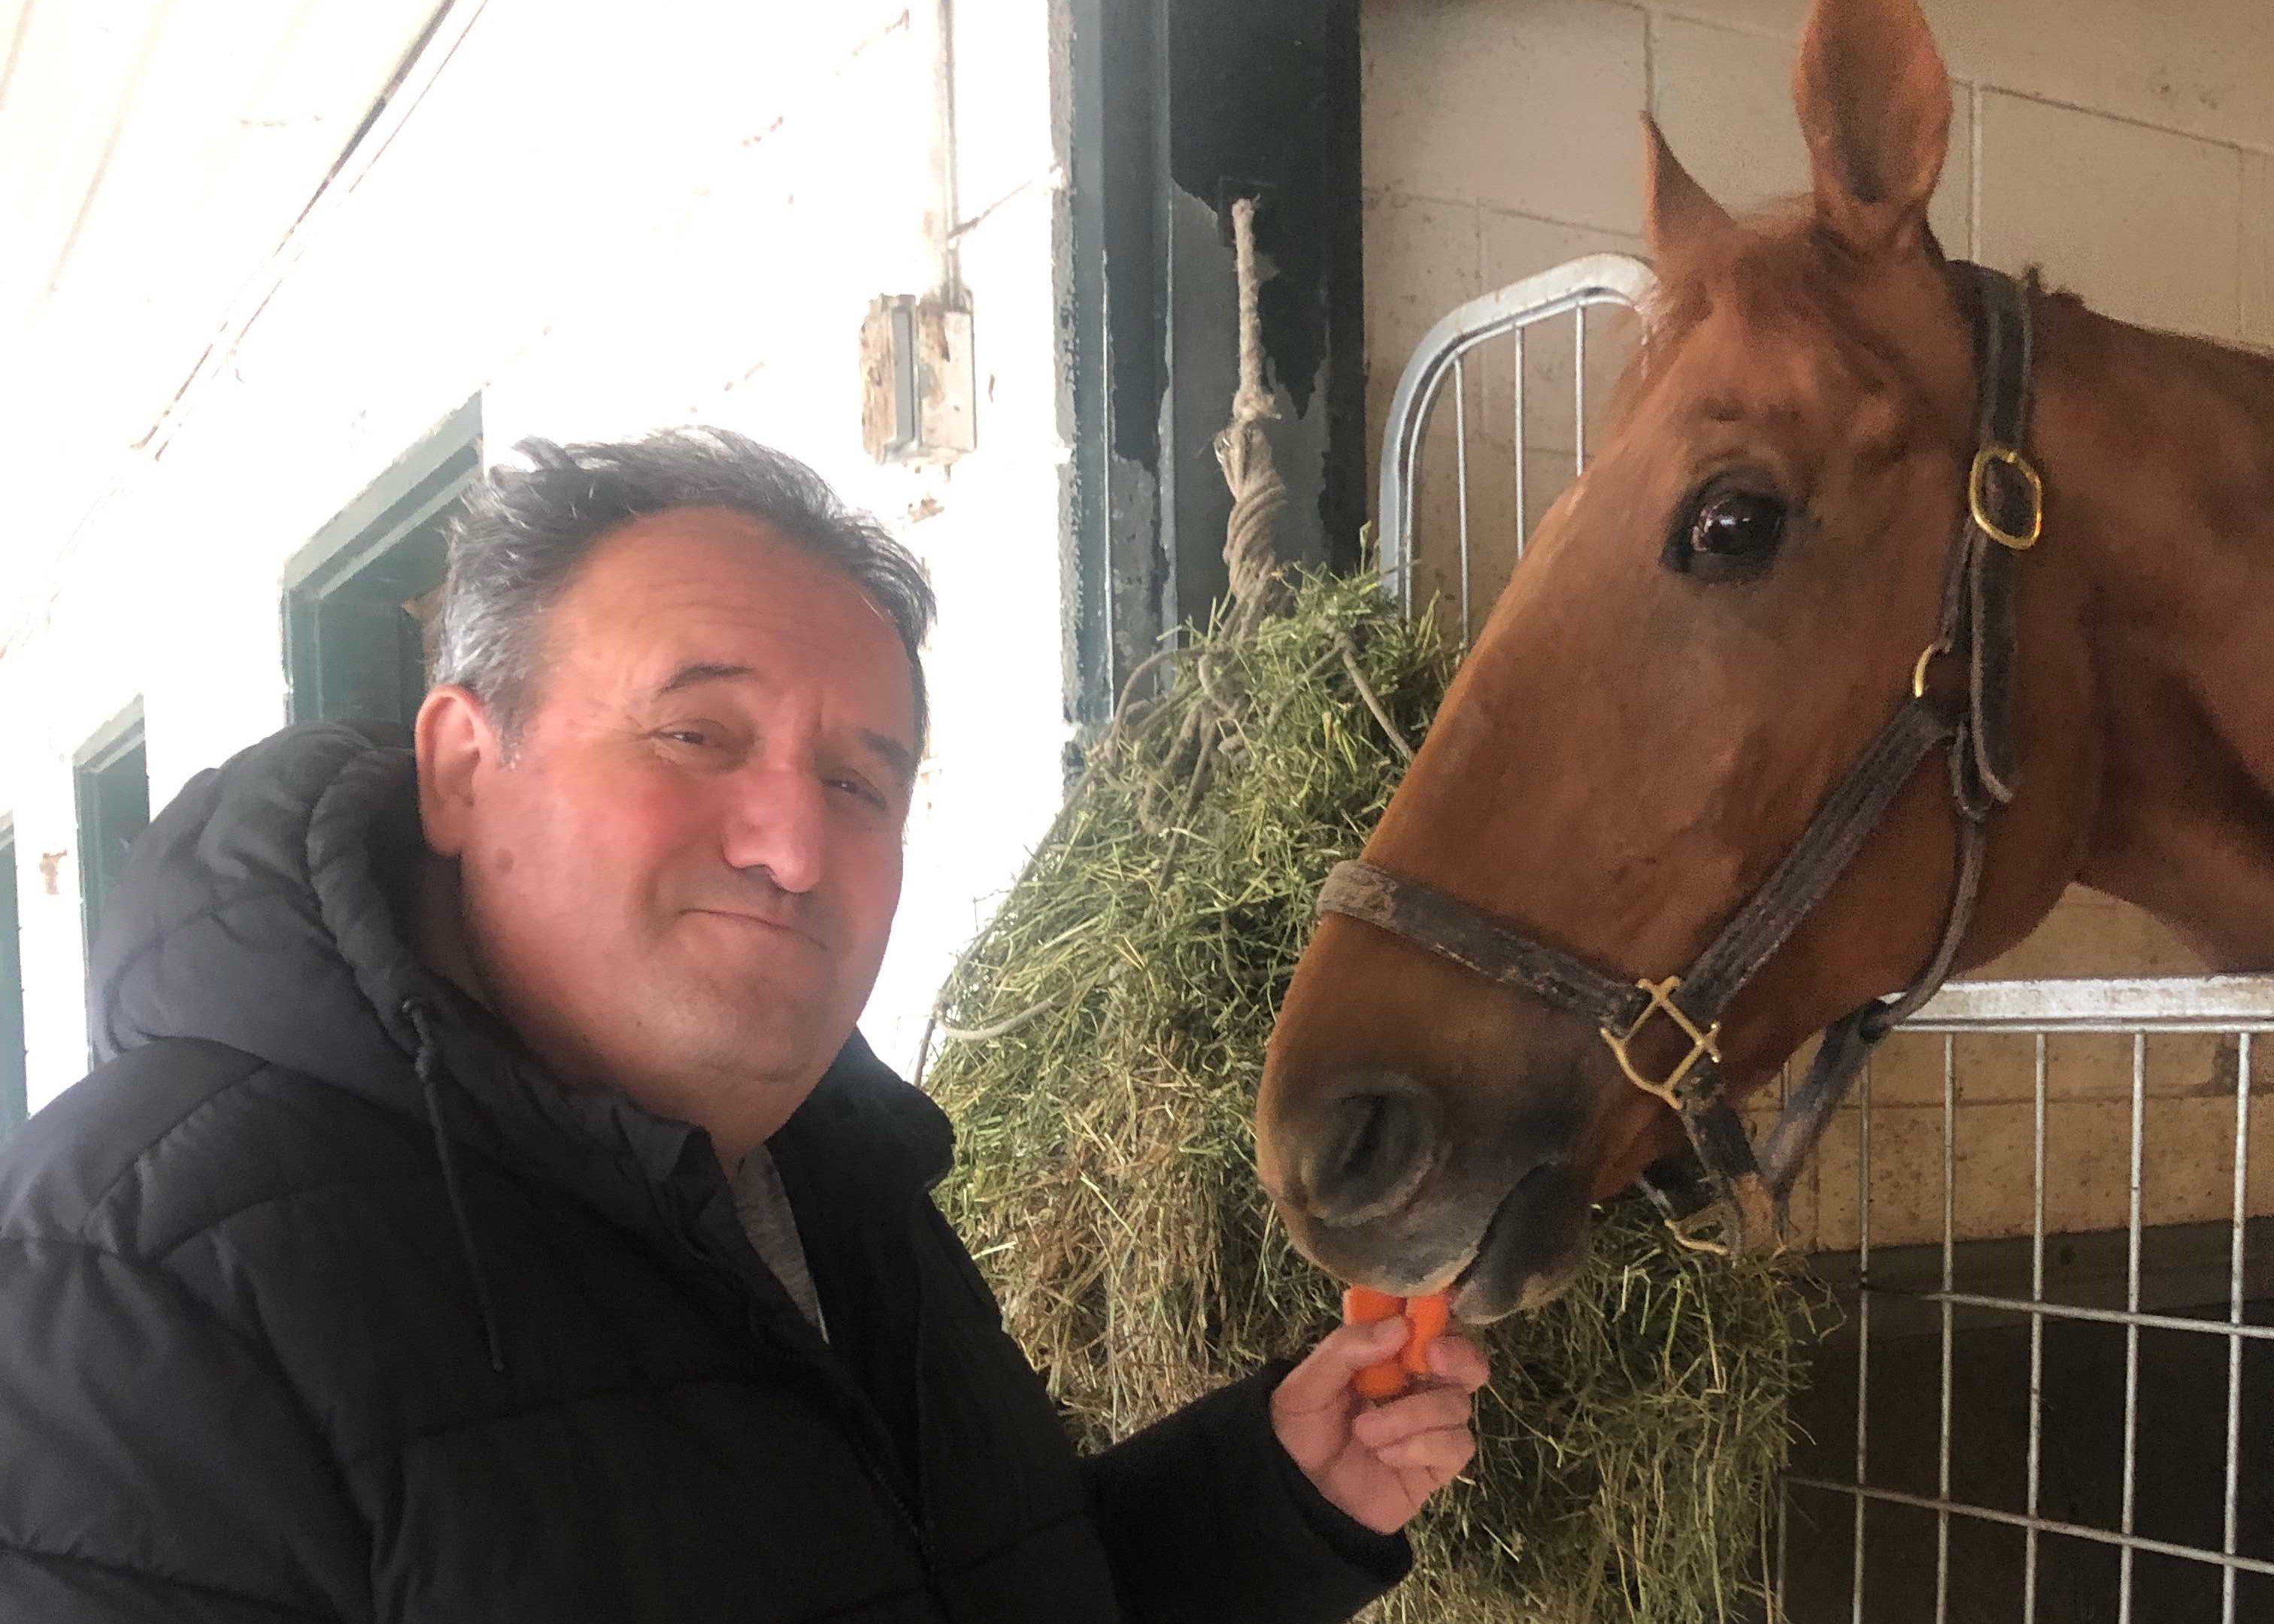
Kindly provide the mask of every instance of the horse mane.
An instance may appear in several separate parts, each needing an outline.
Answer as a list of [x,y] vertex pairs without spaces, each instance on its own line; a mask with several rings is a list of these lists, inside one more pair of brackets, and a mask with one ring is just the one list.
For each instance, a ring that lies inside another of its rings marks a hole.
[[[1825,239],[1814,219],[1812,199],[1803,195],[1752,212],[1659,265],[1659,285],[1641,310],[1642,333],[1633,362],[1623,374],[1611,404],[1612,427],[1623,427],[1686,341],[1714,312],[1735,307],[1748,324],[1771,333],[1803,327],[1827,332],[1885,362],[1891,359],[1840,319],[1838,250]],[[2167,335],[2254,364],[2274,365],[2274,348],[2235,339],[2174,334]],[[2034,264],[2023,274],[2046,303],[2082,312],[2090,308],[2073,289],[2045,285]],[[1973,296],[1954,279],[1954,290],[1962,302]]]

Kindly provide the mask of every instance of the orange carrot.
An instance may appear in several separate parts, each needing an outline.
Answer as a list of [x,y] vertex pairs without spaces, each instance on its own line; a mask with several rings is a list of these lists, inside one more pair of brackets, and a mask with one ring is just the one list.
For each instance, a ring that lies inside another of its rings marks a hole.
[[1346,1321],[1352,1323],[1372,1323],[1397,1316],[1403,1312],[1404,1301],[1402,1297],[1359,1286],[1347,1287],[1344,1294],[1344,1314]]
[[1379,1402],[1397,1397],[1408,1390],[1413,1378],[1429,1375],[1428,1346],[1447,1329],[1449,1320],[1449,1294],[1442,1293],[1407,1299],[1356,1286],[1345,1289],[1344,1303],[1344,1320],[1352,1324],[1371,1323],[1402,1314],[1408,1325],[1407,1339],[1397,1357],[1359,1371],[1352,1386],[1363,1396]]
[[1353,1387],[1362,1397],[1379,1402],[1403,1396],[1410,1380],[1398,1361],[1394,1359],[1362,1369],[1353,1380]]
[[[1399,1316],[1405,1306],[1403,1298],[1362,1287],[1347,1287],[1344,1295],[1344,1315],[1346,1322],[1356,1324],[1373,1323]],[[1406,1384],[1406,1375],[1395,1358],[1361,1370],[1353,1380],[1353,1387],[1363,1396],[1379,1402],[1400,1395]]]
[[1399,1357],[1405,1372],[1425,1379],[1432,1374],[1428,1356],[1431,1344],[1447,1331],[1449,1324],[1449,1294],[1443,1292],[1407,1299],[1404,1312],[1410,1328],[1409,1338]]

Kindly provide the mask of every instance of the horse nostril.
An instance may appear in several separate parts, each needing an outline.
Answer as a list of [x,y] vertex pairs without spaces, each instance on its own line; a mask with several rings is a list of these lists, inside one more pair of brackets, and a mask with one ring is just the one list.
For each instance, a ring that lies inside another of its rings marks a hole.
[[1434,1115],[1429,1098],[1415,1085],[1397,1079],[1343,1095],[1328,1108],[1310,1161],[1308,1184],[1311,1211],[1321,1222],[1340,1225],[1358,1224],[1397,1209],[1412,1197],[1429,1171],[1436,1139]]

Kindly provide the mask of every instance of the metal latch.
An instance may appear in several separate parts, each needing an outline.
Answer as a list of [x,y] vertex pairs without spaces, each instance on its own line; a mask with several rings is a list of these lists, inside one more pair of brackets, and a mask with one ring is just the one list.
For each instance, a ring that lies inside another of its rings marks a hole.
[[934,299],[890,295],[872,301],[862,332],[862,433],[865,447],[879,462],[935,463],[946,462],[976,447],[971,315]]

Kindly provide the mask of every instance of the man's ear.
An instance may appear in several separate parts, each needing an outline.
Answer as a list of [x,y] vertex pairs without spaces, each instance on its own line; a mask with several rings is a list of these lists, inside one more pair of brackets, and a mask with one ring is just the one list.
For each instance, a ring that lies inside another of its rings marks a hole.
[[420,816],[425,840],[431,850],[446,858],[461,857],[471,838],[471,826],[479,781],[486,769],[502,764],[501,741],[480,699],[460,684],[441,684],[428,692],[417,716],[414,734]]

